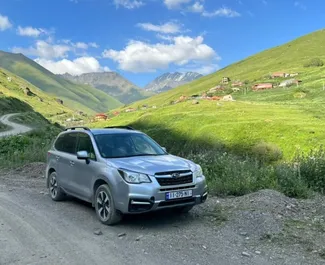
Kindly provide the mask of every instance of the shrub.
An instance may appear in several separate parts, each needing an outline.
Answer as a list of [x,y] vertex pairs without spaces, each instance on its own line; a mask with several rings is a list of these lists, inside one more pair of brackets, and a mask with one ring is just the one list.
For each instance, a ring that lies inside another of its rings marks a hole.
[[314,150],[307,154],[298,154],[295,159],[301,178],[305,180],[309,187],[315,191],[325,194],[325,152],[323,148],[318,149],[320,150]]
[[314,58],[310,60],[304,64],[304,67],[321,67],[325,64],[324,63],[320,58]]
[[269,163],[277,161],[283,158],[283,154],[280,148],[275,145],[276,144],[266,143],[262,142],[255,145],[252,149],[253,156],[254,156],[259,160],[262,162]]

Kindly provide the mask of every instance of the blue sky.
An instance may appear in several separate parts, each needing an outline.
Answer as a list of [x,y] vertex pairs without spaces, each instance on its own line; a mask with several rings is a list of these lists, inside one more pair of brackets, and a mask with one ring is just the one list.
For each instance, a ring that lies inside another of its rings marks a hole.
[[325,5],[324,0],[299,0],[144,0],[0,0],[0,50],[23,53],[53,72],[77,74],[96,71],[117,71],[128,79],[141,87],[162,73],[177,71],[197,71],[203,74],[207,74],[265,49],[282,44],[295,38],[324,27],[325,21],[324,17]]

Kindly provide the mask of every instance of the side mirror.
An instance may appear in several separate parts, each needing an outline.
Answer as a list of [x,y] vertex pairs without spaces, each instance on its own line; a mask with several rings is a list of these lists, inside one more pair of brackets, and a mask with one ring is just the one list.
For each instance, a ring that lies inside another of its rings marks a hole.
[[164,147],[161,148],[166,152],[167,152],[167,149]]
[[77,158],[81,160],[88,160],[89,159],[89,155],[87,151],[81,151],[77,152]]

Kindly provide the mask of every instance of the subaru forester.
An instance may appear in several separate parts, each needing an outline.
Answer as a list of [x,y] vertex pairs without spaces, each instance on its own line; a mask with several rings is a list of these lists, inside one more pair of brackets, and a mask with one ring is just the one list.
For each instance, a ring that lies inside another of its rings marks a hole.
[[112,225],[118,223],[124,214],[130,214],[141,213],[168,208],[174,208],[181,212],[188,212],[194,205],[202,203],[207,199],[207,185],[201,167],[193,162],[170,154],[162,147],[147,135],[128,126],[118,126],[99,129],[90,129],[86,127],[75,127],[66,129],[58,135],[48,153],[46,172],[46,184],[52,200],[57,201],[63,200],[67,194],[90,203],[95,209],[98,219],[106,225]]

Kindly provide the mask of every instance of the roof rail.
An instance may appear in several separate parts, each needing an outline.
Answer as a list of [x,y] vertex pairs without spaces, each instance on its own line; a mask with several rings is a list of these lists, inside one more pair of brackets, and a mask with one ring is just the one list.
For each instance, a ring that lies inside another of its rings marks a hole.
[[63,130],[65,131],[79,129],[83,129],[89,131],[91,130],[87,127],[81,126],[78,126],[74,127],[68,127]]
[[103,127],[106,129],[122,129],[133,130],[135,129],[130,126],[109,126],[107,127]]

